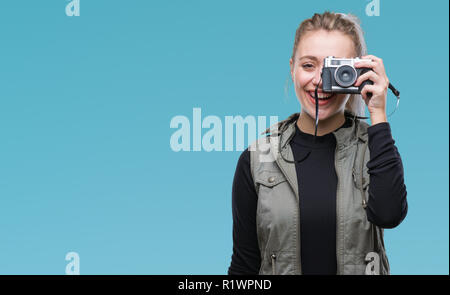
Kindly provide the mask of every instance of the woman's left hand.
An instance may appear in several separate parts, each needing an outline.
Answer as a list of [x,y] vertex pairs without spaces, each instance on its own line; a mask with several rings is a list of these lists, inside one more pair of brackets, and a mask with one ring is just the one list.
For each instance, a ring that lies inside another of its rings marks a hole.
[[[389,84],[389,80],[386,74],[382,59],[372,55],[366,55],[361,57],[361,59],[369,59],[373,61],[361,61],[354,64],[356,68],[364,67],[372,69],[372,70],[358,77],[354,85],[358,86],[367,79],[373,81],[373,85],[365,85],[361,91],[361,94],[369,110],[371,119],[372,125],[382,122],[387,122],[386,111],[386,100]],[[367,92],[371,92],[372,94],[371,98],[367,98]]]

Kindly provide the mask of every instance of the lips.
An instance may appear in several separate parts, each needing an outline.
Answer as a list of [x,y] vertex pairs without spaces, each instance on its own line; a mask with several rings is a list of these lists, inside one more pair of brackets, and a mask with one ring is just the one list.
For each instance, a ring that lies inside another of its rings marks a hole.
[[[333,95],[333,93],[327,93],[319,92],[317,93],[318,99],[322,100],[326,100],[331,98]],[[315,93],[310,91],[311,92],[307,92],[311,95],[310,96],[314,98],[315,97]]]
[[[318,92],[318,102],[319,106],[323,106],[328,104],[332,101],[335,96],[335,93],[331,94]],[[311,103],[314,105],[316,104],[316,101],[314,97],[314,92],[309,91],[308,93],[307,91],[307,95]]]

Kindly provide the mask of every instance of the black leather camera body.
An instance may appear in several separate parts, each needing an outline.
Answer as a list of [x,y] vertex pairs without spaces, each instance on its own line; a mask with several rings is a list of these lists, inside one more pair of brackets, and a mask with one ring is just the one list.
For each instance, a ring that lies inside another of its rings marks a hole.
[[339,93],[360,94],[363,87],[368,84],[371,85],[374,83],[370,80],[366,80],[357,87],[353,85],[359,76],[371,70],[370,68],[355,68],[354,63],[358,61],[364,61],[367,59],[353,58],[336,58],[332,56],[324,58],[324,62],[321,75],[322,81],[322,88],[324,92]]

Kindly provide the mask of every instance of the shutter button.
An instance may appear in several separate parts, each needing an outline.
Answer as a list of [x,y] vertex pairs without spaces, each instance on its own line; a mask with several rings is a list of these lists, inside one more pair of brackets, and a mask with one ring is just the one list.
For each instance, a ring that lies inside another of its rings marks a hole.
[[272,177],[269,177],[268,181],[270,182],[268,183],[273,183],[275,181],[275,177],[274,176],[270,176]]

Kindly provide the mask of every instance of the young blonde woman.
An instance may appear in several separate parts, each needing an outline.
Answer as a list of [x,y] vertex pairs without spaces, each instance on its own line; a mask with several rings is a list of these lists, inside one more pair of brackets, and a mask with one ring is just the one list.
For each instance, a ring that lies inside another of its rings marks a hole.
[[[324,12],[302,22],[296,32],[292,56],[290,62],[291,75],[296,95],[301,105],[301,111],[276,124],[275,129],[271,128],[271,134],[258,140],[242,153],[237,164],[232,191],[233,233],[233,254],[228,274],[314,274],[323,275],[346,274],[389,274],[389,264],[383,240],[383,228],[395,228],[403,221],[407,212],[406,188],[404,182],[402,161],[395,144],[386,115],[386,100],[389,81],[381,58],[368,54],[358,19],[352,15]],[[358,78],[355,85],[359,86],[364,80],[371,80],[374,85],[364,85],[360,95],[328,93],[322,91],[321,74],[324,58],[330,56],[345,58],[359,58],[371,60],[354,65],[372,69]],[[318,129],[315,137],[316,102],[314,91],[318,89]],[[370,114],[371,125],[361,119],[366,104]]]

